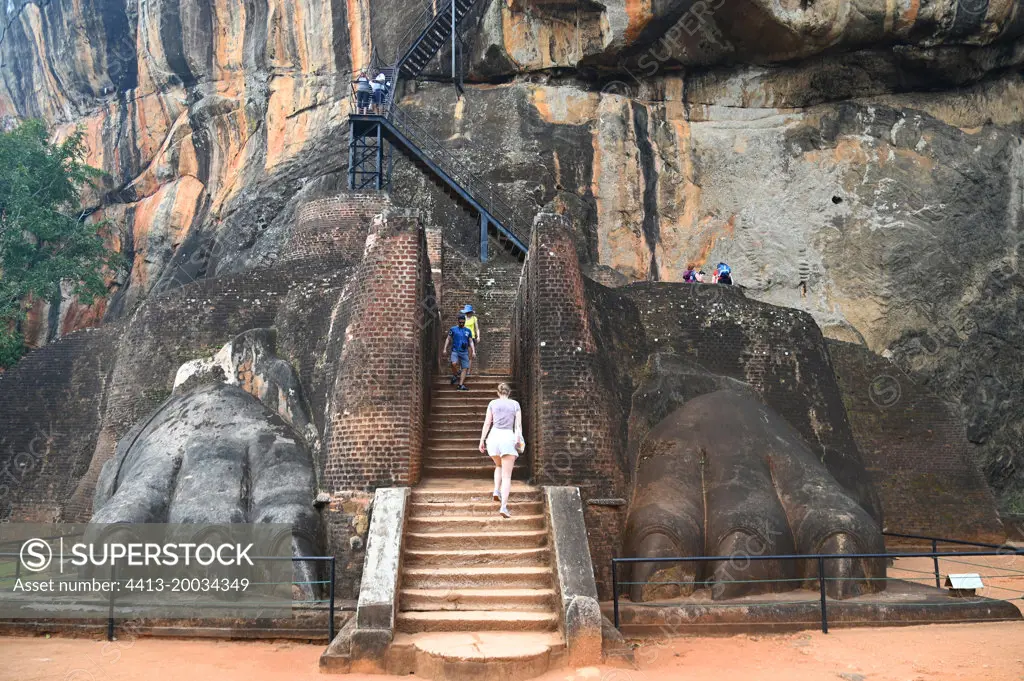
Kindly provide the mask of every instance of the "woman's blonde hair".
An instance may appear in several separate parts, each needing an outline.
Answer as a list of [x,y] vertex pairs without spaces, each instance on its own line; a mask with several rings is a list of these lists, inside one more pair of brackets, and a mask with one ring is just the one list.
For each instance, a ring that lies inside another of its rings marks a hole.
[[507,397],[511,394],[511,387],[506,383],[502,383],[497,386],[497,391],[500,396]]

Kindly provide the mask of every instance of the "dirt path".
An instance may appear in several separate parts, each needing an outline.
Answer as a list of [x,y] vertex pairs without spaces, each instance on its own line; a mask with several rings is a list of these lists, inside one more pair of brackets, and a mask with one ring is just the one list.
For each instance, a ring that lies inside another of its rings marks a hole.
[[[716,681],[733,678],[748,681],[953,681],[1024,681],[1024,622],[971,625],[942,625],[902,628],[838,630],[826,635],[816,632],[774,636],[739,636],[723,638],[683,638],[647,643],[636,649],[638,669],[602,667],[552,672],[540,678],[544,681]],[[111,643],[78,639],[0,638],[0,679],[7,681],[322,681],[331,677],[319,675],[316,661],[323,648],[305,644],[191,641],[144,639]],[[345,681],[385,681],[388,677],[351,675]]]

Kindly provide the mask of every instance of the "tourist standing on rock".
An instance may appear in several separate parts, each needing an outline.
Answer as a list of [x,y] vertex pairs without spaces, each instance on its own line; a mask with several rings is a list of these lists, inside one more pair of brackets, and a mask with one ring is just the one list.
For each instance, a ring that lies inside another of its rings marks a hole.
[[502,383],[497,388],[498,398],[488,404],[486,417],[482,430],[479,445],[480,452],[488,454],[495,465],[493,498],[501,504],[499,512],[504,518],[509,518],[511,514],[507,507],[511,484],[511,478],[522,440],[522,418],[521,407],[517,401],[510,399],[511,389],[507,383]]
[[[474,344],[477,349],[479,348],[480,338],[479,318],[476,316],[472,305],[465,305],[460,314],[466,315],[466,328],[472,332]],[[467,370],[467,375],[471,374],[472,362],[469,370]]]
[[[457,390],[464,391],[470,390],[464,384],[471,359],[476,353],[472,333],[466,326],[466,315],[460,314],[457,319],[458,325],[451,328],[448,333],[442,353],[442,357],[449,357],[453,374],[451,380],[452,385],[458,383]],[[451,350],[450,357],[448,354],[450,346]]]
[[370,80],[365,71],[361,71],[355,81],[357,100],[357,114],[368,114],[373,94],[373,88]]
[[697,283],[697,273],[695,270],[694,265],[688,264],[686,269],[683,274],[683,281],[687,283]]

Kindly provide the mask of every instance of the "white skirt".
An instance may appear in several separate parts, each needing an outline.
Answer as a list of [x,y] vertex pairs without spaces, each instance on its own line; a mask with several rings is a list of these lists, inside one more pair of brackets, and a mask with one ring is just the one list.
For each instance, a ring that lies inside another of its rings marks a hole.
[[515,448],[518,438],[514,430],[492,428],[486,439],[486,443],[487,451],[489,456],[499,456],[512,455],[518,457],[518,453]]

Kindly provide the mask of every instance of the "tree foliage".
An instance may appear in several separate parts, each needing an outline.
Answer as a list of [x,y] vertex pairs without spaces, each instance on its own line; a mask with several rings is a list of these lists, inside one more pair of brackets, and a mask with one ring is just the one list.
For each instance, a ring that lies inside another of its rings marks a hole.
[[27,121],[7,132],[0,132],[0,367],[12,365],[24,352],[21,329],[29,303],[38,300],[60,303],[62,284],[82,302],[88,304],[108,293],[104,273],[120,265],[120,257],[106,248],[100,233],[106,223],[86,221],[81,209],[81,193],[100,173],[85,164],[84,131],[79,130],[59,144],[51,143],[45,126],[39,121]]

